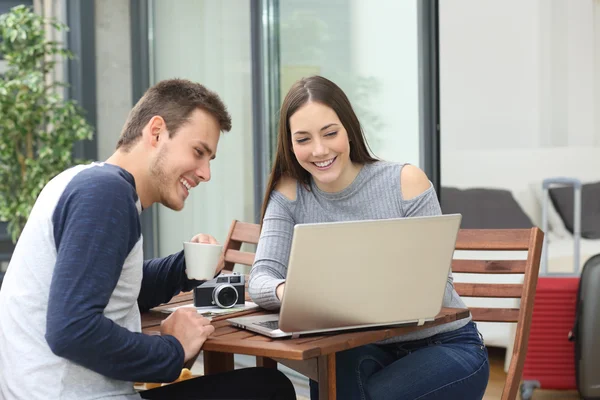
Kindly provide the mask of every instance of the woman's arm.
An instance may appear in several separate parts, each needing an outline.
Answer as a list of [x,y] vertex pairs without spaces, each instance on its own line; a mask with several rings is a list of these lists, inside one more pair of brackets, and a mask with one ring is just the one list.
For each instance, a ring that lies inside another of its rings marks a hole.
[[276,190],[271,194],[268,206],[266,210],[254,263],[250,275],[248,288],[251,297],[255,303],[264,308],[271,310],[278,309],[281,304],[276,292],[278,286],[285,282],[294,226],[295,222],[290,212],[289,203],[296,199],[296,182],[289,179],[283,179],[281,183],[277,185]]
[[[417,167],[410,165],[406,165],[401,170],[401,205],[404,218],[405,217],[428,216],[441,215],[442,211],[434,188],[424,172]],[[447,285],[453,290],[453,279],[452,272],[450,272],[447,281]]]

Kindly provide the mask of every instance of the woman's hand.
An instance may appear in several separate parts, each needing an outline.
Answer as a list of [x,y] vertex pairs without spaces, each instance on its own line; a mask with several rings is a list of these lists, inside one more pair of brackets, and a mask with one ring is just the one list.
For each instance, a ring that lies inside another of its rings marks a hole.
[[285,288],[285,283],[282,283],[278,285],[276,289],[276,295],[281,302]]

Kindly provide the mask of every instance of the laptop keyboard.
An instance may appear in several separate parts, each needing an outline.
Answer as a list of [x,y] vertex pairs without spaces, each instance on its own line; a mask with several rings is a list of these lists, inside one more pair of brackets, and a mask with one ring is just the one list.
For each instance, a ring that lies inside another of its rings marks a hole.
[[273,321],[271,321],[257,322],[253,324],[257,325],[268,328],[268,329],[275,330],[279,329],[278,324],[279,321],[275,320]]

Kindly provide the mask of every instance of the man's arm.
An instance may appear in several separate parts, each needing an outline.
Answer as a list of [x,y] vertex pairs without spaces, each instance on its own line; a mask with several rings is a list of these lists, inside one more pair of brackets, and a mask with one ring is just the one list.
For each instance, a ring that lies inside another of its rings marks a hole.
[[[205,281],[192,279],[188,279],[186,272],[186,268],[184,252],[182,251],[167,257],[149,260],[144,262],[144,276],[142,286],[138,300],[139,307],[142,312],[146,311],[156,306],[170,301],[172,297],[182,291],[186,292],[191,290]],[[190,241],[198,243],[206,243],[217,244],[216,239],[210,235],[200,233],[194,236]]]
[[163,303],[167,303],[174,296],[181,291],[190,291],[202,281],[192,280],[188,280],[185,271],[185,260],[183,251],[182,251],[166,257],[148,260],[144,262],[144,275],[141,290],[138,299],[139,308],[143,312]]
[[132,381],[152,381],[157,382],[172,381],[179,376],[184,361],[184,351],[179,341],[172,336],[152,336],[131,332],[103,315],[104,311],[121,275],[125,259],[139,239],[140,231],[138,211],[135,205],[136,197],[133,187],[123,179],[82,181],[76,176],[62,195],[53,217],[54,235],[57,252],[57,260],[50,287],[45,338],[54,353],[110,378]]

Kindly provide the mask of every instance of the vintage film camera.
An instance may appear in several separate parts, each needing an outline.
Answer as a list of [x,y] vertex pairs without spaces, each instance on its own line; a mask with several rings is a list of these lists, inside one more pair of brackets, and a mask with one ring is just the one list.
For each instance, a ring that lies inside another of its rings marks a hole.
[[237,304],[245,304],[245,276],[237,273],[230,274],[223,274],[205,282],[198,286],[194,289],[194,306],[198,307],[217,306],[223,308],[230,308]]

